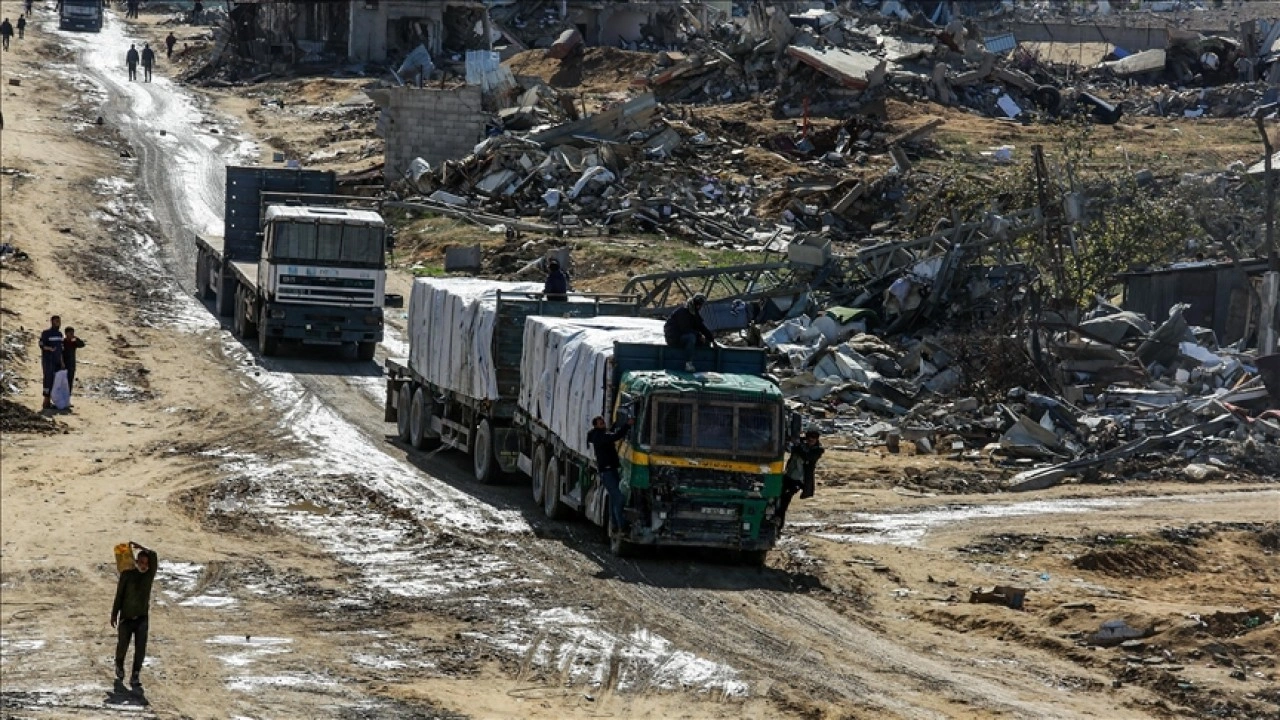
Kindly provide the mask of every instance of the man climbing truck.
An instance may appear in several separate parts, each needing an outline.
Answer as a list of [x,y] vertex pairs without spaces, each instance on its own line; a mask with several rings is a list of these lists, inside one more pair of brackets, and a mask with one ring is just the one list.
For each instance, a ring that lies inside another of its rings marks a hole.
[[256,339],[262,356],[277,354],[281,340],[313,345],[354,344],[358,359],[371,360],[383,334],[383,309],[385,293],[385,222],[377,212],[340,206],[355,199],[335,196],[336,182],[331,171],[227,167],[224,236],[197,238],[196,289],[202,299],[215,298],[218,315],[232,316],[233,329],[239,336]]
[[[764,351],[729,347],[696,349],[692,361],[707,372],[687,372],[684,349],[667,347],[661,321],[636,318],[571,319],[536,317],[526,320],[520,400],[515,419],[520,445],[520,466],[529,468],[533,494],[549,518],[561,518],[569,511],[581,512],[595,524],[608,527],[612,551],[621,555],[638,545],[721,548],[740,552],[745,562],[760,564],[777,539],[786,435],[795,422],[787,419],[781,390],[765,376]],[[608,509],[608,496],[587,437],[594,418],[603,415],[613,428],[631,424],[620,446],[624,528],[618,528]]]

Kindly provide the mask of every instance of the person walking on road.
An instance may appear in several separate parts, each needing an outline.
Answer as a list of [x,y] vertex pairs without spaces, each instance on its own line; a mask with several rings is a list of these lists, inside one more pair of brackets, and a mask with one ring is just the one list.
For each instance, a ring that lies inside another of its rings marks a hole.
[[715,346],[714,334],[709,330],[700,314],[706,300],[705,295],[698,294],[672,313],[664,325],[664,338],[668,346],[683,348],[686,372],[697,372],[693,360],[695,350],[698,345]]
[[25,36],[25,30],[27,23],[26,14],[19,16],[16,26],[18,39],[23,39]]
[[791,448],[792,454],[784,474],[782,495],[779,502],[778,515],[778,528],[780,532],[784,528],[786,512],[793,497],[798,491],[802,499],[812,497],[815,492],[815,478],[816,464],[825,451],[820,442],[820,432],[815,429],[809,429],[804,438],[794,443]]
[[171,31],[165,39],[165,43],[167,51],[167,60],[171,60],[174,47],[176,45],[177,37]]
[[135,45],[132,45],[126,55],[126,62],[128,69],[129,81],[136,81],[137,67],[139,60],[139,55]]
[[76,370],[76,351],[86,345],[84,340],[76,336],[75,331],[73,327],[66,327],[63,339],[63,367],[67,372],[68,387],[73,389]]
[[24,9],[26,15],[31,15],[33,10],[33,0],[24,0]]
[[135,560],[135,568],[120,573],[110,619],[111,626],[118,631],[114,668],[117,680],[124,680],[124,662],[130,643],[135,645],[130,683],[135,690],[141,687],[139,675],[144,662],[149,628],[148,616],[151,591],[158,564],[158,557],[154,551],[130,540],[129,546],[138,550]]
[[14,33],[14,29],[8,18],[6,16],[0,24],[0,44],[5,52],[9,50],[10,40]]
[[588,432],[587,441],[592,446],[596,459],[597,469],[609,499],[609,509],[613,532],[627,532],[627,525],[623,509],[624,501],[620,487],[620,460],[616,444],[625,438],[632,422],[629,417],[624,425],[611,432],[607,429],[605,417],[597,415],[592,422],[592,429]]
[[149,43],[144,43],[144,47],[141,54],[141,60],[144,70],[144,82],[151,82],[152,78],[152,70],[155,60],[155,56],[154,51],[150,48]]
[[41,351],[41,358],[43,381],[42,387],[43,399],[42,409],[47,409],[52,407],[50,395],[56,373],[63,368],[63,335],[60,329],[61,321],[59,316],[55,315],[51,317],[51,326],[42,332],[39,339],[39,347]]

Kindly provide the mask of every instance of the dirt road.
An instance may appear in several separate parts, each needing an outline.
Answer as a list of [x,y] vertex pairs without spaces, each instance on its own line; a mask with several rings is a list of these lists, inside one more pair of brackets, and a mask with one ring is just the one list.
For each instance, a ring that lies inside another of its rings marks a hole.
[[[129,708],[142,717],[814,717],[1194,717],[1195,697],[1173,701],[1155,680],[1129,679],[1053,632],[1050,615],[1060,603],[1085,598],[1118,606],[1135,592],[1099,578],[1037,580],[1036,614],[960,604],[943,588],[1027,578],[1016,557],[973,564],[963,549],[993,535],[1048,533],[1063,544],[1103,525],[1141,533],[1166,524],[1263,524],[1280,519],[1280,495],[1271,487],[1061,488],[1030,508],[1007,498],[906,497],[858,475],[863,456],[836,453],[819,500],[798,508],[796,530],[762,572],[686,556],[614,560],[593,527],[544,521],[524,486],[480,487],[467,481],[467,463],[453,453],[424,454],[393,443],[382,419],[380,371],[342,356],[258,358],[190,296],[192,234],[220,230],[222,165],[259,152],[233,119],[217,117],[158,70],[156,83],[129,83],[119,65],[131,36],[114,15],[99,35],[58,33],[48,3],[28,39],[4,60],[6,121],[3,234],[32,255],[30,268],[4,269],[4,335],[40,328],[51,307],[72,319],[92,341],[74,414],[56,416],[56,434],[4,436],[0,714],[17,718],[105,717]],[[111,545],[131,537],[161,553],[145,708],[110,685]],[[1217,551],[1242,559],[1214,581],[1275,611],[1259,590],[1278,576],[1274,567],[1242,572],[1265,552],[1223,529]],[[19,403],[38,408],[39,379],[25,363]],[[1243,713],[1274,711],[1278,697],[1238,698]],[[1254,656],[1275,655],[1254,635],[1248,660],[1267,671]],[[395,327],[379,356],[405,353]],[[1192,602],[1217,608],[1207,590]]]

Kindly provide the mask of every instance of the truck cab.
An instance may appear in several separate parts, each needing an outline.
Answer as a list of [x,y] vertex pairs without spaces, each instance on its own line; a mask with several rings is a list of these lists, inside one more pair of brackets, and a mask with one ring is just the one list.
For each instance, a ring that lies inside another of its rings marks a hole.
[[78,29],[99,32],[103,24],[104,4],[102,0],[61,0],[59,8],[59,29]]
[[676,545],[727,548],[762,557],[777,540],[776,506],[781,495],[787,425],[783,394],[771,380],[751,374],[677,372],[658,370],[623,372],[616,397],[615,421],[629,417],[635,422],[621,448],[621,483],[631,521],[631,533],[617,541],[641,544]]
[[265,303],[268,336],[321,344],[356,342],[362,359],[372,358],[372,350],[382,338],[382,318],[385,290],[385,223],[379,214],[373,211],[335,207],[291,205],[267,205],[264,222],[264,248],[257,266],[257,284]]

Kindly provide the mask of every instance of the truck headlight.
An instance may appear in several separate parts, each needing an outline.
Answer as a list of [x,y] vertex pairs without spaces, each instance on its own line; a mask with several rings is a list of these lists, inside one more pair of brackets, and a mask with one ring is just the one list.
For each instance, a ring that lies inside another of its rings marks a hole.
[[271,309],[268,314],[270,318],[275,319],[284,319],[286,315],[286,311],[282,309]]

